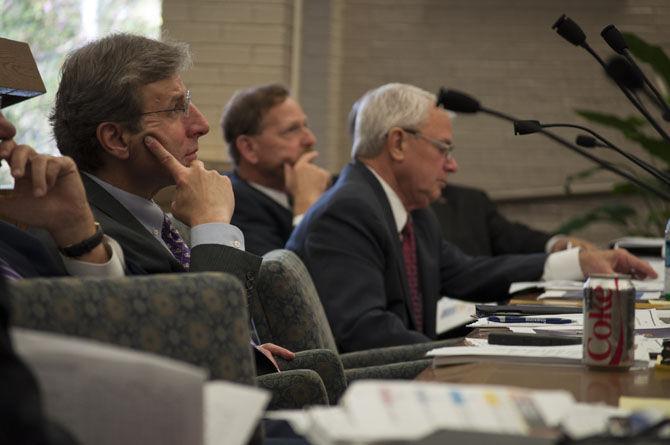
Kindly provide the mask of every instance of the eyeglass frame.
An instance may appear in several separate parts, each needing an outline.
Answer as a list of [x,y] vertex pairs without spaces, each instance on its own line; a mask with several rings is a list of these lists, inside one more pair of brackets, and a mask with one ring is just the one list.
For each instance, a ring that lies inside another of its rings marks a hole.
[[425,140],[435,147],[445,159],[450,160],[454,159],[453,151],[455,150],[455,145],[452,143],[447,143],[427,136],[417,129],[411,128],[399,127],[404,131],[416,137],[419,137]]
[[140,117],[141,116],[158,113],[167,112],[183,112],[184,117],[188,117],[191,103],[191,91],[186,89],[185,95],[184,106],[175,106],[174,108],[154,111],[144,112],[140,113]]

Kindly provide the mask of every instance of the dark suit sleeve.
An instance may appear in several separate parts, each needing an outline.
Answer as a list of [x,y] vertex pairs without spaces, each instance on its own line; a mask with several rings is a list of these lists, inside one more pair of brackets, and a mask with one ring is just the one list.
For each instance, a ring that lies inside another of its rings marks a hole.
[[[354,351],[386,346],[427,342],[431,339],[421,333],[408,329],[393,309],[404,308],[405,302],[401,299],[394,300],[384,291],[390,285],[385,277],[396,273],[387,273],[389,268],[396,268],[396,261],[386,253],[392,251],[385,238],[375,235],[389,230],[386,222],[376,218],[353,218],[349,215],[360,214],[362,210],[355,204],[357,200],[342,200],[314,219],[307,230],[296,231],[286,247],[295,250],[305,263],[313,279],[341,351]],[[301,226],[312,221],[302,221]]]
[[526,225],[510,221],[500,214],[495,204],[485,195],[487,223],[493,256],[494,255],[534,253],[544,252],[547,241],[551,238],[551,234],[541,231],[533,229]]
[[501,255],[493,257],[479,256],[473,257],[465,254],[457,248],[442,240],[440,270],[442,294],[451,297],[472,301],[483,302],[504,300],[508,295],[510,283],[521,281],[538,281],[542,276],[547,255],[543,254],[511,255]]
[[202,244],[192,248],[191,253],[190,272],[200,272],[211,271],[228,273],[238,278],[244,285],[250,297],[254,294],[256,278],[258,275],[262,258],[256,255],[228,246],[216,244]]

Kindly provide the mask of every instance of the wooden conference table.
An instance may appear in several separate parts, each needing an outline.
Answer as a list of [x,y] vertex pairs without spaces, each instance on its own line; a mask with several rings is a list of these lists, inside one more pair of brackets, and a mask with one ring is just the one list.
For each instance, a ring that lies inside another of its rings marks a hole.
[[[416,380],[455,383],[506,385],[534,389],[560,389],[570,391],[577,401],[593,403],[601,402],[613,406],[618,406],[620,396],[670,398],[670,371],[664,371],[653,368],[643,369],[634,368],[626,371],[606,371],[590,369],[583,365],[556,365],[524,363],[520,364],[496,361],[444,366],[435,368],[429,367],[417,376]],[[476,329],[470,336],[482,338],[487,334]]]

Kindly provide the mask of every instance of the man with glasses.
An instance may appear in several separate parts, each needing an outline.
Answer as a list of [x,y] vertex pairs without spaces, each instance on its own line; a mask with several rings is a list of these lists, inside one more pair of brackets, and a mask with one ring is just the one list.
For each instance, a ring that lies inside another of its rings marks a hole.
[[436,337],[436,303],[442,295],[476,301],[494,301],[506,298],[510,282],[546,279],[581,279],[585,273],[637,272],[640,277],[656,275],[647,263],[623,251],[580,251],[576,249],[550,255],[541,254],[488,257],[471,257],[443,240],[437,220],[428,207],[440,194],[447,182],[447,175],[457,170],[457,164],[454,158],[451,122],[448,113],[436,107],[436,96],[413,86],[402,84],[387,84],[364,94],[355,117],[352,162],[344,168],[335,185],[308,212],[287,243],[304,261],[314,281],[340,350],[344,352],[394,345],[426,342]]
[[309,207],[318,199],[331,182],[331,174],[313,163],[318,154],[314,149],[316,138],[307,125],[307,117],[298,102],[289,96],[289,91],[280,84],[269,84],[238,91],[225,106],[221,124],[235,170],[229,174],[237,202],[231,222],[243,230],[248,251],[262,255],[273,249],[283,248],[291,233]]
[[[88,44],[70,54],[65,61],[51,119],[57,144],[61,152],[72,157],[80,170],[89,202],[96,218],[106,233],[119,242],[127,259],[147,274],[210,271],[226,272],[238,277],[253,298],[261,258],[245,251],[243,233],[230,223],[235,201],[230,180],[213,170],[209,170],[197,159],[198,139],[209,131],[208,122],[193,103],[181,75],[191,64],[188,46],[182,43],[167,43],[135,35],[115,34]],[[271,343],[255,349],[270,360],[256,360],[265,373],[276,369],[273,353],[290,360],[294,357],[292,352]],[[158,191],[170,185],[176,185],[169,215],[152,200]]]

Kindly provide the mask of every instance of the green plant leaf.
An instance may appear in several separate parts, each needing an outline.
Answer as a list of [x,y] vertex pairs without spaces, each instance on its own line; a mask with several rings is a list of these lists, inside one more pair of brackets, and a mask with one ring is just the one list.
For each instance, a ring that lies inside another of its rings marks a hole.
[[661,47],[654,45],[648,43],[641,38],[634,34],[629,32],[622,32],[630,51],[637,59],[650,65],[657,74],[661,76],[667,87],[670,84],[670,60]]

